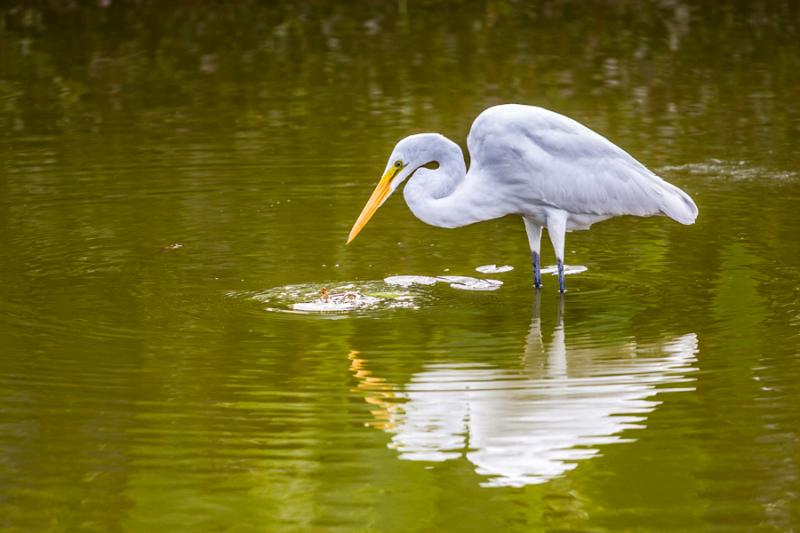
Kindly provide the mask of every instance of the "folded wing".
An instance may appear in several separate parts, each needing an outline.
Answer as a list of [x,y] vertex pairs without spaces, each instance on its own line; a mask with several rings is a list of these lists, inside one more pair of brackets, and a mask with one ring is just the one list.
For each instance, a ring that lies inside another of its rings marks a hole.
[[510,104],[487,109],[474,122],[468,141],[472,162],[468,178],[483,180],[488,191],[501,191],[509,202],[516,201],[520,214],[538,206],[553,207],[575,214],[606,216],[629,215],[648,216],[662,213],[683,224],[692,224],[697,216],[697,207],[686,193],[656,175],[623,150],[592,130],[567,117],[541,108]]

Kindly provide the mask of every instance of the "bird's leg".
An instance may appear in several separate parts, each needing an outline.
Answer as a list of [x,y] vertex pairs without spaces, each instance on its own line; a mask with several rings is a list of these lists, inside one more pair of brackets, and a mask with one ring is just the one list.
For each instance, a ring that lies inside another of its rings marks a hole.
[[534,251],[532,254],[532,262],[534,281],[534,287],[538,289],[542,287],[541,269],[540,262],[540,256],[539,252]]
[[564,264],[563,264],[567,214],[566,212],[554,209],[548,211],[547,224],[548,233],[556,255],[559,281],[559,291],[562,293],[566,292],[565,285]]
[[540,244],[542,231],[542,226],[538,225],[526,218],[523,218],[525,225],[531,251],[534,282],[534,287],[538,289],[542,287],[541,266]]

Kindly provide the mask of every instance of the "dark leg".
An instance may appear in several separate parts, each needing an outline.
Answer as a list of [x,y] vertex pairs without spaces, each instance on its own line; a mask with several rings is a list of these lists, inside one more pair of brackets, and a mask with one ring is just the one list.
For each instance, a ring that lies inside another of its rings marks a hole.
[[553,245],[557,261],[557,265],[559,282],[559,291],[562,293],[566,292],[565,285],[563,260],[564,254],[565,234],[566,230],[567,216],[566,212],[558,210],[553,210],[548,212],[547,227],[549,236]]
[[534,287],[538,289],[542,287],[542,282],[540,261],[540,257],[539,253],[534,251],[532,254],[533,274],[534,278]]
[[542,230],[542,226],[541,226],[527,218],[523,217],[531,251],[532,262],[533,268],[534,286],[537,290],[542,287],[540,245]]

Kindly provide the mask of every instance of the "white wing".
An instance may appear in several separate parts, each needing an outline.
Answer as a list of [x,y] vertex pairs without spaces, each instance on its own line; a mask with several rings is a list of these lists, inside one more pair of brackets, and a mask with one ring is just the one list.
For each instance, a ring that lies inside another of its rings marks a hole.
[[519,214],[527,214],[543,207],[554,207],[575,215],[581,214],[604,216],[628,215],[648,216],[662,213],[685,225],[693,223],[697,215],[697,207],[686,193],[657,176],[623,150],[592,130],[565,116],[537,107],[509,104],[489,108],[475,119],[468,138],[468,146],[472,160],[468,178],[500,203],[514,206]]

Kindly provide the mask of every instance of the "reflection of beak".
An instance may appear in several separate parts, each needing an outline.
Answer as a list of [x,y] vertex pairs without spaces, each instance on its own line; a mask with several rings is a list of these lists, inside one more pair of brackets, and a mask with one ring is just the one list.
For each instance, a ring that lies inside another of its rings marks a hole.
[[355,238],[390,194],[390,184],[392,179],[399,169],[393,165],[385,172],[366,204],[352,228],[347,239],[348,244]]

